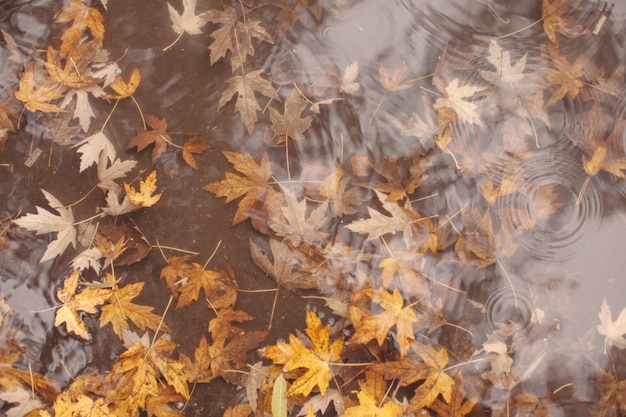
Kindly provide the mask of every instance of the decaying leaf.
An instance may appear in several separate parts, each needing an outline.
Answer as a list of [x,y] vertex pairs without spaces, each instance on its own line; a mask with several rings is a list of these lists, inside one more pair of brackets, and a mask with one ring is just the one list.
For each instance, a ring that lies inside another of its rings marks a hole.
[[213,147],[209,144],[196,141],[200,137],[196,135],[185,142],[183,146],[182,152],[183,160],[191,167],[195,170],[199,170],[198,169],[197,163],[193,155],[195,154],[199,154]]
[[607,347],[615,346],[619,349],[625,349],[626,347],[626,326],[626,308],[623,309],[615,321],[612,320],[612,314],[605,297],[602,304],[599,315],[600,323],[597,327],[598,332],[605,337],[604,350],[605,355],[607,351]]

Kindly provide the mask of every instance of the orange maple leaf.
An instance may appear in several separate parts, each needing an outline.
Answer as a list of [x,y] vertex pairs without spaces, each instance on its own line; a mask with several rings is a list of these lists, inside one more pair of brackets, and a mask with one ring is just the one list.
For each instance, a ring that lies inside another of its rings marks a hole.
[[204,269],[202,265],[194,262],[187,262],[195,256],[187,256],[179,257],[175,256],[168,259],[168,265],[162,269],[160,277],[165,279],[169,288],[178,300],[176,309],[185,306],[198,299],[199,293],[202,289],[205,295],[210,302],[213,308],[220,309],[225,307],[234,305],[237,297],[237,289],[235,284],[223,273]]
[[376,290],[371,288],[366,288],[360,292],[368,297],[384,310],[378,313],[373,313],[371,308],[363,308],[353,305],[349,306],[349,317],[356,330],[348,343],[366,343],[375,339],[381,347],[394,325],[396,330],[394,337],[398,342],[401,358],[407,354],[410,344],[415,338],[413,327],[419,320],[411,305],[404,306],[404,299],[398,288],[391,293],[385,289]]
[[245,220],[249,217],[253,217],[255,203],[261,202],[265,199],[268,192],[274,191],[268,183],[272,175],[269,157],[264,153],[259,164],[257,164],[249,153],[243,154],[236,152],[231,152],[225,151],[224,155],[238,172],[244,175],[243,176],[227,172],[225,173],[226,179],[214,182],[202,188],[214,194],[219,197],[226,197],[226,204],[242,196],[246,196],[239,203],[233,220],[233,224],[237,224]]
[[110,94],[103,97],[107,98],[118,99],[126,98],[132,96],[138,87],[141,80],[141,73],[138,67],[134,67],[132,71],[128,83],[123,80],[122,76],[118,76],[109,86],[118,94]]
[[200,137],[196,135],[185,142],[183,146],[182,152],[183,160],[191,167],[195,170],[199,170],[198,169],[197,163],[193,155],[195,154],[199,154],[211,148],[212,145],[196,141]]
[[67,88],[60,84],[47,79],[40,83],[36,83],[35,78],[35,70],[34,66],[29,66],[21,76],[18,90],[14,92],[15,97],[24,103],[24,107],[32,112],[39,111],[44,113],[59,112],[65,112],[65,110],[49,102],[51,101],[62,98],[67,90]]
[[299,338],[292,334],[289,335],[289,343],[279,342],[275,345],[269,346],[262,350],[262,354],[272,360],[274,364],[283,365],[283,371],[290,371],[299,370],[303,371],[302,375],[295,379],[286,392],[286,396],[309,395],[316,385],[323,396],[329,385],[329,381],[333,375],[330,369],[331,363],[339,360],[343,345],[343,338],[330,343],[330,325],[323,326],[319,317],[312,310],[306,310],[306,333],[310,339],[312,347],[305,345]]
[[126,149],[136,147],[138,152],[140,152],[153,143],[154,147],[152,151],[152,164],[155,164],[160,155],[167,150],[167,145],[172,143],[172,139],[166,131],[167,129],[167,123],[165,118],[161,119],[153,115],[147,114],[145,118],[147,125],[150,126],[151,130],[143,130],[139,132],[131,138]]
[[134,204],[143,207],[150,207],[160,200],[162,193],[154,195],[153,194],[156,190],[156,170],[153,170],[148,176],[145,181],[143,179],[140,183],[140,190],[138,191],[127,183],[123,182],[126,193],[130,201]]

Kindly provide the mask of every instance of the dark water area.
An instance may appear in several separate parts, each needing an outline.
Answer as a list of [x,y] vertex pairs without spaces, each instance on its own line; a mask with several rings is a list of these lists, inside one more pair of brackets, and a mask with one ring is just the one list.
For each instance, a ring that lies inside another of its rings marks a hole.
[[[49,44],[59,50],[70,22],[55,22],[65,6],[82,1],[3,1],[0,6],[0,137],[0,269],[0,367],[40,373],[61,393],[82,375],[113,373],[128,347],[111,326],[99,324],[104,303],[90,313],[80,310],[90,340],[55,324],[60,291],[74,269],[77,255],[94,247],[95,231],[124,226],[140,251],[145,241],[151,252],[130,261],[83,268],[79,292],[103,283],[108,272],[123,286],[144,282],[135,303],[151,307],[162,319],[177,347],[171,358],[193,357],[218,309],[202,291],[192,304],[177,309],[161,272],[171,257],[198,254],[192,261],[227,275],[236,294],[235,308],[252,316],[236,326],[242,334],[268,330],[226,379],[218,375],[208,383],[190,383],[191,397],[183,400],[162,384],[172,409],[190,416],[222,416],[227,408],[251,401],[249,364],[272,362],[258,350],[298,334],[305,344],[305,311],[312,308],[331,329],[333,340],[345,337],[341,361],[352,364],[402,360],[405,356],[424,363],[416,344],[447,352],[449,360],[436,371],[455,378],[455,394],[476,404],[461,412],[442,394],[412,410],[425,376],[405,385],[385,372],[385,389],[376,402],[405,407],[394,415],[547,416],[626,416],[626,259],[626,92],[624,88],[626,2],[554,1],[552,10],[536,0],[510,1],[310,0],[169,2],[179,14],[190,3],[196,12],[234,10],[234,25],[259,23],[226,36],[234,44],[220,57],[214,42],[224,24],[209,16],[196,34],[176,32],[165,0],[86,2],[103,14],[105,58],[93,58],[88,71],[127,81],[136,67],[142,78],[132,97],[105,99],[91,91],[88,100],[93,116],[74,117],[74,100],[58,97],[45,101],[67,107],[68,113],[24,110],[15,95],[27,68],[43,68]],[[356,314],[377,314],[388,308],[367,291],[397,291],[422,321],[411,325],[409,354],[403,350],[398,324],[380,343],[373,337],[364,343]],[[272,171],[251,189],[257,194],[241,222],[234,224],[242,193],[227,204],[215,187],[229,175],[243,175],[226,153],[249,154],[259,176],[265,157]],[[102,214],[111,188],[125,196],[122,180],[136,187],[155,169],[160,199],[155,205],[116,216]],[[116,157],[98,153],[93,162],[109,168],[115,159],[137,162],[107,190],[95,166],[84,168],[84,140],[102,129]],[[27,215],[45,212],[63,216],[71,203],[73,243],[41,262],[61,232],[38,233],[23,222]],[[366,376],[358,371],[337,371],[329,386],[342,397],[318,415],[337,415],[359,403],[354,393]],[[247,121],[242,114],[255,105],[249,101],[239,109],[240,89],[225,97],[233,76],[248,76],[258,70],[266,83],[251,94],[258,108]],[[154,129],[150,116],[166,120],[167,149],[154,157],[153,144],[140,151],[128,144],[138,132]],[[0,415],[17,416],[39,407],[52,411],[55,395],[36,393],[42,404],[16,411],[8,377],[0,376]],[[278,284],[255,250],[274,260],[286,256],[294,283]],[[258,415],[268,415],[274,381],[283,363],[258,386]],[[297,233],[285,228],[290,195],[306,207]],[[183,160],[182,145],[195,136],[208,147],[195,155],[197,170]],[[305,403],[319,391],[289,399],[289,415],[306,415]],[[15,340],[20,344],[18,360],[9,361]],[[104,393],[84,388],[94,401]],[[282,370],[291,385],[298,375]],[[130,325],[138,338],[146,331]],[[43,191],[59,201],[58,208]]]

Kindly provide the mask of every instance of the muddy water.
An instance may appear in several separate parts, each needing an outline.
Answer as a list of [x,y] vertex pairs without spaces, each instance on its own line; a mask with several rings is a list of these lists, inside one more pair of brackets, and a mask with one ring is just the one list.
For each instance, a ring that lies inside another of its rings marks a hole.
[[[249,255],[249,240],[260,235],[247,223],[230,227],[235,208],[201,189],[231,168],[221,155],[221,150],[270,154],[278,177],[306,178],[304,167],[313,163],[349,165],[351,155],[366,156],[378,164],[393,156],[403,159],[436,148],[433,138],[417,138],[401,133],[398,125],[415,115],[436,117],[431,106],[442,94],[433,81],[435,71],[448,86],[456,77],[464,84],[488,86],[484,75],[495,68],[486,59],[493,36],[504,36],[541,18],[541,4],[536,1],[407,1],[313,2],[290,30],[272,28],[276,10],[255,11],[274,38],[274,44],[256,43],[254,56],[246,60],[246,69],[263,69],[275,86],[311,85],[324,75],[323,65],[344,69],[358,60],[360,90],[323,109],[291,157],[291,167],[285,166],[284,148],[268,148],[263,122],[249,135],[230,104],[218,110],[218,101],[232,70],[225,60],[210,65],[208,25],[201,35],[185,35],[167,52],[162,49],[175,39],[165,2],[110,0],[105,15],[105,47],[124,70],[139,66],[143,80],[135,96],[144,113],[168,118],[168,131],[198,133],[214,147],[198,157],[198,172],[183,163],[178,153],[167,152],[156,162],[163,199],[155,207],[132,216],[134,224],[155,242],[200,253],[206,258],[217,248],[211,268],[233,268],[240,290],[273,289],[273,281],[255,266]],[[524,389],[553,401],[552,415],[590,415],[586,407],[599,399],[590,368],[611,369],[623,380],[625,355],[613,348],[614,357],[606,356],[596,327],[602,301],[606,298],[615,319],[625,303],[626,183],[605,171],[593,176],[577,203],[586,175],[581,163],[582,152],[593,153],[568,138],[586,132],[591,102],[599,102],[602,116],[609,125],[626,116],[626,93],[619,77],[612,95],[589,87],[573,100],[569,94],[537,114],[530,127],[520,115],[520,91],[504,82],[488,97],[474,100],[481,124],[455,123],[448,155],[440,156],[428,170],[428,180],[414,197],[437,196],[420,202],[419,212],[450,217],[471,205],[505,217],[501,226],[512,234],[532,213],[534,226],[517,237],[514,256],[499,255],[496,262],[481,269],[463,262],[451,250],[425,259],[422,271],[465,292],[462,296],[446,296],[445,319],[470,331],[473,346],[478,349],[493,332],[505,332],[508,339],[525,330],[531,357],[532,376],[524,381]],[[10,324],[21,331],[35,370],[66,385],[78,374],[110,367],[124,347],[110,330],[97,330],[97,320],[86,318],[94,339],[86,343],[53,327],[55,296],[75,254],[70,248],[53,261],[38,263],[50,238],[9,228],[10,221],[1,223],[8,246],[0,250],[1,293],[16,313]],[[74,150],[52,142],[54,118],[26,113],[20,129],[11,135],[1,157],[0,212],[2,219],[36,211],[35,206],[47,206],[39,189],[46,189],[64,203],[79,200],[97,180],[92,170],[77,176],[80,159]],[[569,16],[580,30],[598,34],[558,38],[572,63],[581,55],[608,76],[626,65],[625,37],[626,5],[581,1],[571,5],[576,11]],[[24,55],[59,39],[50,24],[61,7],[57,1],[5,1],[0,7],[0,27],[12,35]],[[540,23],[497,41],[514,66],[525,58],[525,82],[540,82],[549,63],[541,49],[548,41]],[[139,301],[164,311],[169,296],[158,276],[164,261],[156,249],[145,260],[124,269],[125,282],[146,281],[146,287]],[[190,416],[217,416],[244,397],[240,391],[217,380],[209,386],[198,386],[185,412]],[[184,353],[192,355],[210,314],[204,305],[169,312],[167,320]],[[304,309],[313,303],[292,292],[281,290],[274,323],[267,344],[302,327]],[[105,130],[121,153],[142,122],[133,103],[128,100],[121,102]],[[236,306],[256,317],[249,328],[267,327],[274,293],[240,293]],[[410,68],[410,88],[389,92],[380,85],[379,67],[390,69]],[[489,207],[478,191],[488,181],[498,186],[509,176],[517,176],[516,191],[498,198]],[[489,415],[503,405],[504,389],[472,393],[480,398],[472,415]],[[101,200],[95,194],[74,209],[77,220],[91,217]],[[452,349],[463,338],[450,331],[430,335]],[[111,106],[99,102],[90,131],[98,130]],[[137,159],[142,169],[151,169],[150,155],[127,150],[125,157]],[[507,122],[527,133],[506,142]],[[541,215],[536,211],[555,200],[559,206],[553,215]],[[37,147],[44,153],[30,168],[23,163]],[[221,7],[216,2],[198,1],[197,11]],[[2,49],[2,69],[10,69],[9,51]],[[626,136],[611,151],[623,156]],[[543,192],[550,186],[557,200]],[[76,143],[84,134],[78,132],[70,142]]]

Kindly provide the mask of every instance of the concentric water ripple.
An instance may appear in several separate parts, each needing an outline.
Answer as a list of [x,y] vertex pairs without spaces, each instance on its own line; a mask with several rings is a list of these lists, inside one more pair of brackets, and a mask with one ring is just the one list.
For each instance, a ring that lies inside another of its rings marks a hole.
[[577,203],[578,196],[585,178],[585,174],[581,167],[580,156],[571,146],[569,151],[553,150],[539,154],[531,159],[526,160],[520,167],[519,191],[500,198],[496,203],[496,209],[502,221],[502,227],[528,256],[534,259],[547,262],[559,262],[569,260],[577,253],[577,244],[586,233],[598,228],[604,211],[604,200],[600,189],[596,184],[596,179],[592,178],[583,195],[581,202]]
[[502,285],[491,291],[485,303],[485,312],[483,316],[483,322],[488,331],[492,332],[498,329],[510,328],[513,331],[528,330],[532,325],[532,314],[535,309],[532,301],[529,295],[525,290],[513,289],[509,286]]

